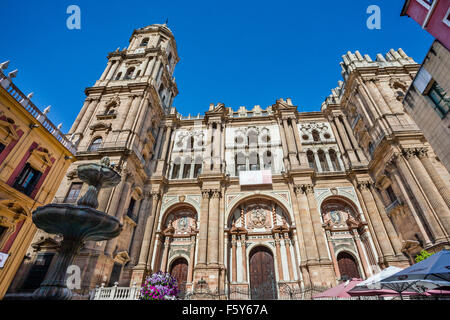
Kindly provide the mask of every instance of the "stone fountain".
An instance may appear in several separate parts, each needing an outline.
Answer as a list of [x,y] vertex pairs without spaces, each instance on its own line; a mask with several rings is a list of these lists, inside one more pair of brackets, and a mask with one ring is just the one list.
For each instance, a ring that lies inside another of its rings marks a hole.
[[96,210],[98,203],[97,197],[100,189],[116,186],[120,181],[120,176],[110,165],[109,158],[105,157],[97,164],[85,164],[78,166],[78,177],[89,185],[87,192],[78,200],[77,205],[67,204],[51,204],[38,208],[33,212],[32,219],[37,227],[51,234],[58,234],[64,237],[58,255],[40,286],[33,294],[33,299],[40,300],[68,300],[72,299],[72,293],[66,284],[66,275],[67,269],[72,263],[85,241],[104,241],[118,236],[122,230],[122,225],[118,219],[105,213]]

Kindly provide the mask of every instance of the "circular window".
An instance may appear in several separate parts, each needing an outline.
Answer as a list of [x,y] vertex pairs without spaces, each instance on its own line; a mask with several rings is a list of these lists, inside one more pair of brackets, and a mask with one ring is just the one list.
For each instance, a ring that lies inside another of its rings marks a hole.
[[239,136],[240,137],[236,137],[235,140],[236,143],[241,144],[243,143],[243,137]]
[[181,148],[183,146],[183,142],[181,140],[177,142],[177,146]]
[[304,140],[308,140],[309,138],[309,136],[307,135],[303,135],[302,138]]
[[328,133],[325,133],[324,136],[325,139],[330,139],[331,137],[332,136]]

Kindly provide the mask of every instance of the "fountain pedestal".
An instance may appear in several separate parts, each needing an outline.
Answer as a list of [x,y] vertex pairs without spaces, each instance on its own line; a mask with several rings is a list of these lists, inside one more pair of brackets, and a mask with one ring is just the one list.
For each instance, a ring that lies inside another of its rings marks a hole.
[[75,205],[69,204],[50,204],[34,210],[32,218],[37,227],[51,234],[59,234],[64,237],[58,254],[40,287],[33,294],[33,299],[42,300],[68,300],[72,299],[72,293],[66,283],[67,269],[72,263],[85,241],[99,241],[108,240],[118,236],[122,230],[122,225],[117,218],[96,210],[98,206],[97,196],[99,191],[102,187],[112,187],[120,183],[120,175],[110,167],[108,158],[103,158],[100,164],[87,164],[78,166],[78,177],[89,185],[88,191]]

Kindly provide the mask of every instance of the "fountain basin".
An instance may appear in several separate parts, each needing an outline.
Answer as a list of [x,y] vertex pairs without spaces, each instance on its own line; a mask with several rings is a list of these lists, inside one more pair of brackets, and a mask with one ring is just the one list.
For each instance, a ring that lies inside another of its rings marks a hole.
[[84,206],[65,204],[51,204],[37,208],[33,213],[32,219],[37,227],[49,233],[63,235],[65,240],[67,239],[82,241],[101,241],[110,239],[119,235],[122,230],[122,225],[117,218],[104,213],[90,207]]

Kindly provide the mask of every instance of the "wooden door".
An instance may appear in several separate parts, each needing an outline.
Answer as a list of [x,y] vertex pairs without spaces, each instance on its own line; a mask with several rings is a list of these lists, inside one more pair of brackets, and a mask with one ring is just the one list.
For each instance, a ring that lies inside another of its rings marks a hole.
[[170,274],[174,277],[176,278],[178,285],[179,290],[184,293],[186,286],[188,270],[188,264],[187,262],[184,258],[180,258],[178,259],[172,263]]
[[357,264],[354,258],[349,254],[345,252],[340,252],[337,258],[339,269],[341,276],[346,276],[350,278],[360,278],[360,275],[358,269]]
[[252,251],[250,259],[250,280],[251,296],[253,300],[268,300],[277,299],[276,280],[275,276],[274,261],[273,257],[270,251],[263,246]]

